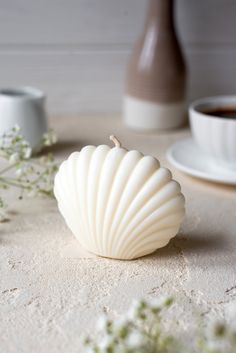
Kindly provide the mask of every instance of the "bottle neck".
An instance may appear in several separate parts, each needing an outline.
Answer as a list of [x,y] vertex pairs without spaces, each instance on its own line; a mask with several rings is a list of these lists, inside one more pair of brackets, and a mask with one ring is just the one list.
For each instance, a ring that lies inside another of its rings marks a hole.
[[149,0],[149,3],[147,15],[145,27],[146,29],[151,25],[155,25],[159,27],[159,28],[163,28],[172,29],[174,25],[173,15],[174,9],[174,5],[173,0]]

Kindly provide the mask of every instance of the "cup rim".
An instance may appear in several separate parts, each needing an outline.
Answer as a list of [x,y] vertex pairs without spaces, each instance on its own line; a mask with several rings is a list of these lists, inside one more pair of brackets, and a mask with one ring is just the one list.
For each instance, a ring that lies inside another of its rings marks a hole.
[[29,86],[19,86],[17,87],[4,87],[0,88],[0,98],[15,100],[36,100],[45,98],[45,93],[41,90],[35,87]]
[[203,117],[201,118],[208,119],[212,119],[224,122],[225,123],[231,123],[236,124],[236,119],[234,118],[228,118],[226,119],[222,117],[216,115],[212,115],[210,116],[205,113],[199,109],[199,110],[197,109],[201,106],[205,106],[218,107],[218,108],[224,105],[225,106],[231,102],[236,106],[236,95],[223,95],[219,96],[211,96],[198,99],[192,102],[189,107],[189,110],[190,116],[193,112],[198,114]]

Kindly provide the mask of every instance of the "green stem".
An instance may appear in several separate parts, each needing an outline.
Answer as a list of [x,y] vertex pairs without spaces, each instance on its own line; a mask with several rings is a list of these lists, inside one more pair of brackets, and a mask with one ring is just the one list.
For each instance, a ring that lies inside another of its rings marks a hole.
[[[20,188],[20,189],[29,190],[30,190],[30,185],[28,183],[26,184],[13,179],[14,178],[6,178],[0,177],[0,181],[1,181],[8,185]],[[42,189],[38,189],[38,193],[40,193],[40,194],[52,197],[53,196],[53,192],[49,190],[49,191]]]
[[32,181],[32,185],[33,183],[34,185],[38,182],[40,181],[40,178],[41,180],[43,176],[46,175],[47,172],[46,171],[42,173],[36,178],[36,179]]
[[14,164],[13,164],[5,168],[0,171],[0,175],[1,175],[14,168],[16,168],[14,167],[18,164],[16,163]]
[[4,178],[6,177],[2,178],[2,176],[0,179],[3,183],[13,186],[25,189],[29,189],[29,185],[27,185],[23,183],[17,181],[11,178]]

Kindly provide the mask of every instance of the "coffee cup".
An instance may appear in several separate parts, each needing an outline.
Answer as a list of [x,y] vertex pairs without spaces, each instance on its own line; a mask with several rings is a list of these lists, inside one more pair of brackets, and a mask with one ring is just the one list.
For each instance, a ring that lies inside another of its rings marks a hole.
[[0,135],[17,125],[20,127],[20,132],[29,143],[33,151],[36,152],[40,150],[42,146],[42,136],[47,130],[47,120],[44,106],[45,98],[45,94],[41,90],[31,87],[21,87],[17,88],[6,88],[0,89]]
[[200,99],[192,103],[189,108],[190,127],[193,137],[201,150],[208,156],[210,161],[217,167],[236,170],[236,96],[220,96],[218,97],[212,97]]

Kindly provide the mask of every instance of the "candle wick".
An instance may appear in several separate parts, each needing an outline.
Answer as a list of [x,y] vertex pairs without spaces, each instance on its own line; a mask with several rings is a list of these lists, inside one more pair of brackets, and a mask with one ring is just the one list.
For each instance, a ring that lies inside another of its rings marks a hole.
[[110,140],[114,143],[115,147],[119,147],[120,149],[121,145],[121,142],[115,137],[117,136],[111,135],[110,138]]

